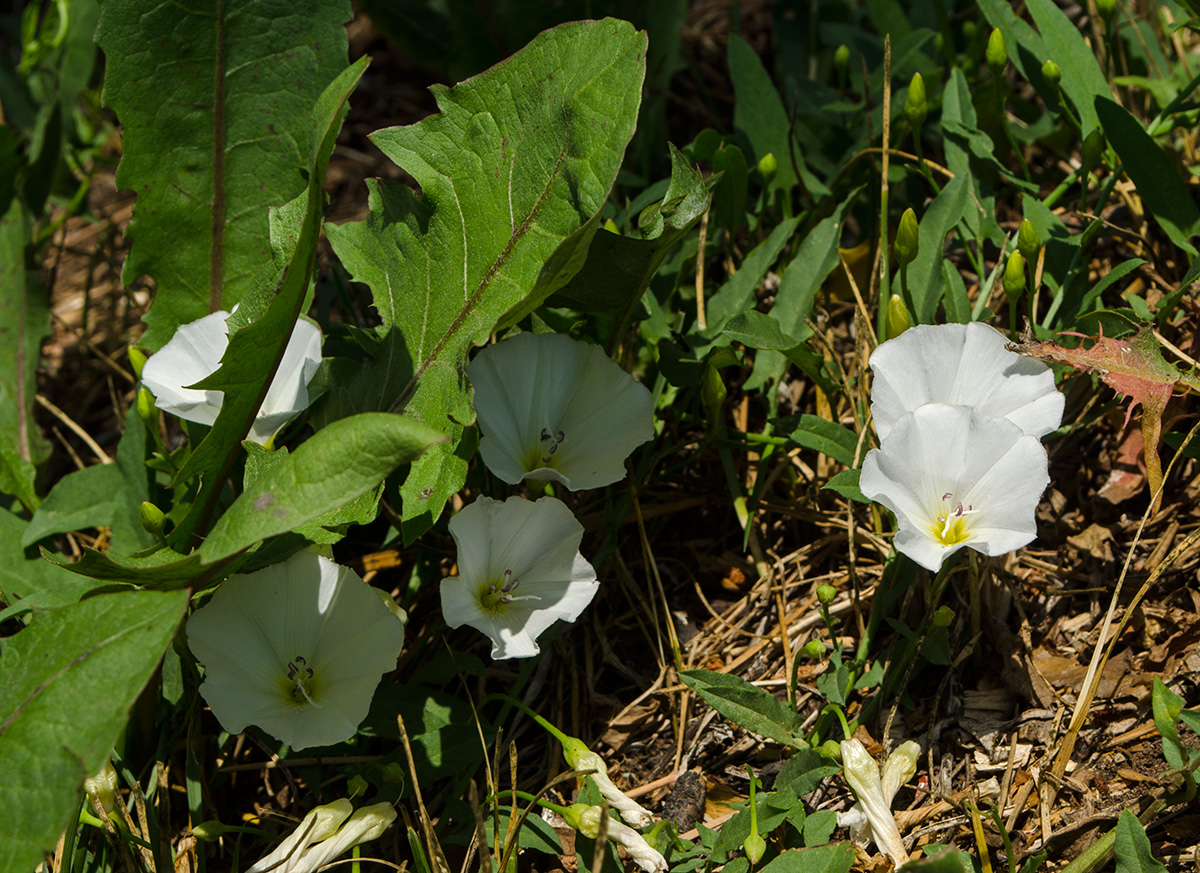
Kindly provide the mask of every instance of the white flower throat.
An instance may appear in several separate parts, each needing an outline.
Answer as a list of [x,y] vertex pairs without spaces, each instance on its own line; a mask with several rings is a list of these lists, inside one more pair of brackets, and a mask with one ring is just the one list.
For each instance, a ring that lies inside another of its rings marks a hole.
[[967,520],[967,516],[975,514],[977,510],[971,505],[965,505],[960,501],[955,501],[953,493],[947,492],[942,495],[943,513],[936,516],[936,521],[931,527],[931,531],[936,538],[945,545],[950,546],[957,545],[967,541],[971,537]]
[[561,429],[552,434],[549,429],[544,427],[540,433],[540,444],[542,455],[541,459],[544,464],[551,464],[553,457],[559,446],[565,439],[565,433]]
[[480,593],[480,602],[484,609],[493,612],[503,612],[505,607],[515,601],[526,600],[539,600],[538,595],[518,595],[514,593],[520,584],[520,580],[514,576],[512,569],[506,569],[500,580],[490,582]]
[[315,678],[313,669],[307,666],[307,658],[298,655],[288,663],[287,677],[291,685],[291,696],[298,705],[302,700],[319,709],[321,705],[314,700],[310,693]]

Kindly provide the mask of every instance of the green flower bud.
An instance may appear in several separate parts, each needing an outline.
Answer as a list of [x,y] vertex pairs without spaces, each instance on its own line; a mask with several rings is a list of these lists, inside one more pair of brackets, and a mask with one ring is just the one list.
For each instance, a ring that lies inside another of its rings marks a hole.
[[135,346],[130,346],[127,351],[128,358],[131,366],[137,379],[141,378],[142,371],[147,359],[147,355]]
[[932,621],[933,627],[948,627],[953,621],[955,617],[955,612],[950,606],[943,605],[935,611]]
[[909,313],[903,300],[899,294],[892,294],[889,300],[887,312],[887,338],[893,339],[903,333],[910,325]]
[[214,842],[226,834],[234,830],[231,826],[227,826],[217,820],[212,820],[204,822],[192,828],[191,834],[198,839],[207,842]]
[[768,153],[761,158],[758,163],[758,169],[764,184],[769,184],[774,178],[777,172],[778,161],[772,153]]
[[84,780],[84,788],[89,800],[98,803],[106,814],[112,812],[115,807],[116,791],[118,783],[118,776],[112,764],[110,759],[106,759],[104,767],[95,775]]
[[744,842],[744,850],[746,858],[755,866],[761,860],[765,853],[766,849],[766,843],[763,837],[756,832],[751,832],[746,838]]
[[149,390],[142,386],[138,393],[136,403],[138,414],[147,427],[153,431],[157,426],[158,417],[153,396]]
[[914,211],[908,207],[901,217],[894,246],[896,256],[901,266],[907,266],[915,259],[919,251],[919,231],[917,219]]
[[1038,253],[1041,247],[1041,240],[1035,228],[1028,219],[1024,219],[1019,227],[1018,236],[1018,249],[1027,262],[1036,263]]
[[1110,23],[1115,12],[1115,0],[1096,0],[1096,5],[1097,11],[1106,26]]
[[962,31],[964,39],[969,45],[975,38],[978,34],[978,26],[973,20],[969,19],[962,23]]
[[904,112],[910,124],[914,130],[919,129],[927,117],[928,108],[925,87],[922,75],[918,72],[913,74],[907,94],[904,108]]
[[1082,164],[1084,173],[1090,173],[1099,166],[1106,146],[1105,138],[1099,127],[1092,130],[1085,138],[1082,145]]
[[165,519],[165,515],[162,510],[152,503],[148,501],[144,501],[140,504],[139,511],[141,523],[145,530],[156,536],[162,536]]
[[709,362],[703,367],[700,390],[702,402],[711,424],[715,425],[720,419],[722,406],[727,396],[727,389],[718,367]]
[[934,59],[943,55],[945,39],[942,32],[938,31],[934,36],[933,53]]
[[602,225],[603,229],[615,235],[621,236],[619,229],[613,220],[611,218],[605,220],[604,224]]
[[837,741],[831,740],[827,740],[818,747],[818,751],[823,755],[840,763],[842,759],[842,754],[840,745]]
[[846,44],[841,44],[836,49],[834,55],[834,65],[839,76],[844,75],[845,71],[847,70],[851,55],[850,49]]
[[396,762],[390,762],[381,767],[381,777],[383,782],[389,784],[400,784],[404,782],[405,777],[403,768]]
[[816,593],[819,603],[827,606],[833,602],[837,596],[837,589],[826,583],[818,586]]
[[1008,62],[1008,54],[1004,36],[998,28],[992,31],[989,37],[985,54],[986,62],[994,75],[998,78],[1005,74]]
[[826,654],[826,647],[820,640],[812,639],[801,649],[801,654],[808,659],[815,660],[823,658]]
[[1062,75],[1060,68],[1053,60],[1047,59],[1041,67],[1042,78],[1057,92],[1061,81]]
[[1014,250],[1009,257],[1004,274],[1004,288],[1009,301],[1017,300],[1023,293],[1026,285],[1025,266],[1025,260],[1020,251]]

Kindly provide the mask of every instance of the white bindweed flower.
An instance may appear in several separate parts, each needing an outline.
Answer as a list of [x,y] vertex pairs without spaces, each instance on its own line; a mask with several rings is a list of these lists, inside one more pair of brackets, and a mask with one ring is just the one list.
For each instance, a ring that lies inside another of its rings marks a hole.
[[344,798],[328,804],[314,808],[293,832],[271,853],[250,868],[246,873],[313,873],[353,847],[378,838],[397,816],[395,809],[389,803],[378,803],[351,813],[351,803]]
[[618,788],[607,775],[607,765],[601,757],[576,738],[570,738],[570,742],[563,743],[564,758],[574,771],[594,771],[590,775],[601,794],[611,807],[619,812],[622,818],[634,827],[647,827],[653,823],[652,814]]
[[[607,838],[624,848],[637,865],[649,873],[666,873],[668,866],[664,856],[651,846],[641,834],[621,822],[609,817],[607,825]],[[598,837],[604,812],[601,806],[588,806],[577,803],[567,809],[564,816],[568,823],[586,837],[593,840]]]
[[570,490],[602,487],[625,477],[625,460],[634,448],[653,437],[653,403],[650,392],[606,356],[600,347],[556,334],[523,333],[483,349],[466,368],[474,389],[474,404],[483,436],[478,450],[489,470],[504,481],[514,485],[526,478],[561,482]]
[[405,625],[353,571],[304,550],[285,561],[247,575],[230,577],[186,624],[191,651],[205,667],[205,680],[199,690],[226,731],[237,733],[253,723],[295,750],[343,742],[352,737],[365,717],[381,676],[393,669],[402,646]]
[[898,521],[895,548],[929,570],[938,571],[947,556],[965,546],[991,556],[1004,554],[1029,543],[1036,535],[1035,509],[1049,480],[1046,454],[1038,439],[1006,419],[983,415],[969,407],[927,404],[901,418],[879,448],[871,451],[864,460],[859,485],[864,495],[893,511]]
[[840,742],[846,780],[859,801],[849,812],[838,816],[838,826],[848,826],[854,839],[859,842],[874,841],[881,851],[890,857],[897,869],[907,862],[908,856],[891,809],[891,803],[897,791],[915,772],[920,746],[912,741],[905,742],[890,755],[885,763],[882,780],[877,765],[858,739],[851,739]]
[[[180,326],[170,341],[147,361],[142,371],[142,381],[155,396],[155,406],[182,419],[206,425],[213,424],[221,408],[224,392],[184,387],[197,383],[216,371],[228,346],[227,321],[229,313],[218,311],[193,322]],[[321,333],[317,327],[303,319],[298,319],[282,359],[247,438],[265,445],[284,424],[309,405],[307,388],[321,361]]]
[[871,402],[876,430],[881,441],[886,439],[894,426],[905,415],[930,402],[971,407],[985,415],[1006,418],[1020,427],[1024,432],[1040,438],[1059,427],[1064,409],[1064,396],[1056,389],[1053,373],[1046,364],[1007,350],[1005,336],[986,324],[976,322],[971,324],[917,325],[879,346],[869,360],[874,375]]
[[514,496],[503,502],[481,497],[454,516],[448,526],[457,546],[458,576],[441,581],[442,610],[447,624],[453,628],[468,624],[488,635],[493,641],[492,658],[531,657],[539,652],[537,637],[557,620],[572,622],[593,599],[599,585],[594,569],[578,552],[584,529],[562,502],[549,496],[533,502]]

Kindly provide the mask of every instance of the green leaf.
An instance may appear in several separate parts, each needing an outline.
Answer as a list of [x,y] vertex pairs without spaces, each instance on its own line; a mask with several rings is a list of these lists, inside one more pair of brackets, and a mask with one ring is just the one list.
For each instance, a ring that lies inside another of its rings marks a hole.
[[[914,311],[918,324],[930,324],[934,322],[943,289],[942,266],[946,235],[964,218],[969,202],[968,176],[958,176],[945,186],[919,220],[919,252],[908,268],[908,278]],[[896,292],[900,292],[900,278],[897,270],[893,287]]]
[[598,233],[594,236],[583,268],[547,302],[552,306],[565,306],[614,318],[618,325],[623,323],[670,252],[698,221],[708,207],[710,187],[720,179],[712,178],[708,182],[672,144],[670,148],[672,163],[670,183],[661,203],[646,208],[638,219],[644,236],[623,236],[607,232]]
[[[378,511],[378,502],[382,487],[382,481],[376,488],[365,491],[358,497],[304,524],[295,527],[292,532],[315,543],[332,544],[342,539],[345,527],[351,524],[367,524],[374,520]],[[244,444],[247,452],[243,491],[253,490],[262,476],[288,458],[289,453],[286,447],[271,451],[255,443],[248,441]],[[343,528],[342,532],[330,530],[334,528]]]
[[40,592],[71,582],[71,577],[65,575],[53,564],[37,556],[29,557],[20,543],[29,523],[6,510],[0,508],[0,597],[10,605],[20,598],[28,598]]
[[165,5],[157,0],[104,3],[95,39],[107,55],[103,101],[117,112],[123,127],[122,159],[117,173],[117,187],[136,190],[138,198],[127,234],[133,245],[121,276],[128,285],[145,273],[154,277],[158,289],[142,345],[159,349],[180,325],[238,303],[250,288],[261,265],[272,259],[266,206],[280,206],[304,191],[310,162],[308,116],[313,103],[346,64],[347,42],[344,24],[352,15],[348,1],[232,0],[196,6]]
[[1163,863],[1153,857],[1149,840],[1142,824],[1137,817],[1129,808],[1121,810],[1115,830],[1114,854],[1117,873],[1164,873],[1167,869]]
[[719,713],[739,725],[762,736],[788,746],[801,748],[806,745],[797,736],[803,720],[794,709],[771,694],[733,675],[704,670],[691,670],[680,673],[681,679]]
[[[1061,88],[1074,104],[1083,126],[1082,135],[1086,137],[1099,123],[1093,104],[1096,95],[1110,93],[1105,79],[1093,57],[1090,67],[1078,52],[1080,43],[1088,51],[1079,31],[1060,10],[1054,9],[1051,0],[1036,0],[1029,5],[1041,34],[1018,16],[1009,0],[978,0],[978,4],[991,24],[1002,32],[1012,61],[1023,78],[1030,82],[1048,105],[1055,105],[1054,91],[1041,75],[1041,64],[1052,57],[1063,72]],[[1066,73],[1069,65],[1075,75]],[[1068,37],[1063,31],[1071,31]]]
[[789,416],[779,420],[779,430],[787,433],[789,439],[804,447],[816,450],[849,467],[855,467],[855,455],[859,442],[859,436],[847,428],[816,415],[803,414],[798,416]]
[[0,429],[0,492],[12,495],[30,512],[35,511],[40,502],[35,490],[36,469],[31,463],[20,455],[15,442],[15,435]]
[[475,416],[464,371],[468,351],[500,326],[511,324],[565,286],[583,265],[637,116],[647,39],[625,22],[608,20],[569,23],[539,35],[528,46],[490,70],[452,88],[432,87],[440,113],[413,125],[378,131],[372,140],[421,185],[420,199],[407,186],[371,181],[368,220],[326,229],[335,251],[355,279],[369,285],[382,320],[367,351],[372,359],[349,373],[345,390],[328,394],[322,414],[327,421],[363,410],[404,411],[452,438],[416,462],[402,489],[403,534],[409,543],[437,519],[448,496],[458,490],[467,472],[460,439]]
[[812,748],[800,748],[789,758],[776,777],[774,788],[776,792],[787,791],[796,797],[801,798],[813,791],[823,779],[838,772],[842,768],[836,762]]
[[847,873],[853,866],[855,855],[852,844],[848,842],[830,845],[788,850],[781,853],[761,869],[761,873]]
[[771,234],[748,254],[737,269],[712,296],[707,305],[707,335],[714,336],[735,316],[744,313],[753,307],[755,302],[755,292],[795,232],[800,219],[789,219],[783,221],[772,230]]
[[[782,273],[769,316],[777,322],[784,334],[796,337],[797,341],[805,341],[812,332],[805,321],[810,315],[817,292],[828,276],[840,263],[839,248],[845,211],[856,198],[861,188],[851,192],[832,214],[821,221],[806,235],[795,256]],[[748,392],[782,377],[785,369],[783,357],[773,354],[756,355],[752,372],[744,387]]]
[[43,556],[49,561],[49,565],[97,580],[134,583],[143,586],[166,590],[170,590],[187,586],[204,574],[211,572],[211,568],[203,567],[198,554],[182,555],[167,548],[163,548],[148,554],[132,556],[123,556],[112,552],[102,553],[90,548],[83,548],[79,560],[72,562],[56,561],[51,554],[43,550]]
[[[795,365],[826,393],[832,393],[840,388],[839,377],[825,359],[811,351],[806,343],[782,331],[777,320],[768,315],[749,308],[744,312],[731,318],[726,324],[722,332],[731,338],[748,346],[769,352],[778,351],[789,361]],[[811,333],[805,324],[804,335]]]
[[874,502],[864,495],[859,486],[859,480],[862,470],[854,469],[839,471],[823,487],[833,491],[850,500],[866,504]]
[[205,565],[223,559],[265,538],[285,533],[333,511],[377,487],[398,465],[412,461],[421,451],[444,437],[409,417],[382,413],[366,413],[337,421],[323,429],[256,479],[252,487],[241,494],[216,524],[198,552]]
[[1095,106],[1105,135],[1121,160],[1140,197],[1171,240],[1194,258],[1198,252],[1191,239],[1200,231],[1200,213],[1187,186],[1166,154],[1132,114],[1107,97],[1096,97]]
[[[967,853],[954,847],[945,847],[932,856],[909,862],[902,868],[907,873],[962,873],[976,873],[977,867],[973,857]],[[926,851],[933,850],[926,847]]]
[[[1100,123],[1094,111],[1089,110],[1095,99],[1111,97],[1112,91],[1091,47],[1085,39],[1082,32],[1052,0],[1027,0],[1027,6],[1045,43],[1045,52],[1040,60],[1053,59],[1063,73],[1060,85],[1078,111],[1082,126],[1082,136],[1085,137]],[[1036,72],[1040,81],[1040,66]]]
[[50,334],[49,309],[46,292],[36,271],[26,270],[26,248],[30,243],[33,227],[31,219],[19,199],[14,197],[8,202],[7,211],[0,216],[0,346],[5,352],[0,358],[0,430],[16,449],[21,458],[36,465],[49,456],[49,448],[34,424],[33,415],[37,368],[42,340]]
[[219,369],[196,385],[225,392],[221,410],[208,434],[195,449],[175,479],[179,483],[198,473],[206,473],[192,510],[170,537],[169,544],[182,551],[189,549],[196,527],[204,523],[265,397],[304,304],[309,287],[322,218],[324,172],[347,109],[347,102],[369,61],[364,57],[338,75],[313,105],[308,126],[309,176],[311,183],[306,192],[271,215],[271,238],[274,260],[262,268],[258,282],[242,309],[231,316],[229,344]]
[[0,836],[8,870],[31,870],[55,844],[74,807],[84,778],[97,772],[107,758],[137,696],[152,675],[185,610],[189,596],[183,591],[167,594],[135,591],[97,596],[60,610],[35,614],[29,627],[7,640],[0,661],[0,771],[6,775],[0,782]]
[[822,197],[829,193],[829,188],[808,170],[801,148],[792,136],[789,118],[778,92],[757,53],[737,34],[730,37],[728,45],[728,62],[735,100],[733,124],[738,137],[738,144],[752,163],[756,164],[768,154],[773,154],[777,163],[777,172],[768,189],[788,192],[798,181],[795,167],[800,169],[800,178],[811,197]]
[[114,495],[122,486],[121,471],[117,464],[96,464],[73,472],[59,480],[34,515],[21,540],[22,547],[27,547],[52,534],[110,525],[112,519]]
[[146,464],[148,453],[147,429],[140,417],[134,402],[126,415],[123,434],[117,448],[116,463],[121,475],[121,483],[114,496],[112,518],[112,551],[125,554],[152,547],[157,541],[156,537],[142,526],[140,508],[142,502],[152,500],[150,487],[153,475]]
[[[474,714],[469,705],[457,696],[421,685],[383,684],[377,689],[370,712],[361,728],[362,733],[400,740],[397,715],[403,716],[412,747],[418,778],[422,785],[453,775],[465,766],[481,759],[483,755]],[[488,738],[491,733],[485,725],[484,736]]]

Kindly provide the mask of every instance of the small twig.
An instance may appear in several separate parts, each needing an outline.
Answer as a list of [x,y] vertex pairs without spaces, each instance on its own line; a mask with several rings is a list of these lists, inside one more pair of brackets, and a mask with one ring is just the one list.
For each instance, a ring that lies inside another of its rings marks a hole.
[[113,461],[82,427],[72,420],[69,416],[41,394],[36,394],[35,399],[39,404],[57,418],[83,441],[92,451],[102,464],[109,464]]

